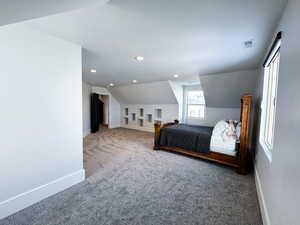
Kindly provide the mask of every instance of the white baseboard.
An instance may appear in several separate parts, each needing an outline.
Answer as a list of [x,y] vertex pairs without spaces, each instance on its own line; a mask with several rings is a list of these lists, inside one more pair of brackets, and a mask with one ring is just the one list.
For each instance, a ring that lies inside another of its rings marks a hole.
[[113,123],[115,122],[111,122],[109,125],[110,130],[111,129],[120,127],[120,123],[118,122]]
[[120,127],[130,129],[143,131],[150,132],[154,133],[154,125],[153,127],[149,127],[145,126],[143,127],[131,125],[123,125]]
[[84,169],[78,171],[60,178],[51,182],[15,196],[4,201],[0,202],[0,219],[4,218],[23,209],[40,201],[48,197],[66,189],[78,183],[82,182],[85,178],[85,173]]
[[258,171],[257,171],[256,167],[254,167],[255,177],[255,181],[258,197],[260,208],[261,213],[263,222],[263,225],[271,225],[270,220],[270,219],[266,205],[264,195],[262,190],[261,183]]

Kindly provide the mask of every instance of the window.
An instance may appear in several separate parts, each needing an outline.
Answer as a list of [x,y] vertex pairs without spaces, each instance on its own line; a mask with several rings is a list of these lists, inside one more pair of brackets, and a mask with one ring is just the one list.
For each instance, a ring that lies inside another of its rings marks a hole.
[[205,103],[204,98],[203,91],[199,91],[191,90],[192,91],[187,91],[186,97],[187,109],[187,117],[190,118],[204,118],[205,110]]
[[274,137],[275,119],[276,107],[277,87],[279,70],[280,58],[280,53],[281,33],[280,36],[280,40],[278,37],[274,44],[264,64],[264,76],[263,97],[261,107],[262,110],[260,130],[260,142],[270,160],[272,159],[271,154],[273,147]]

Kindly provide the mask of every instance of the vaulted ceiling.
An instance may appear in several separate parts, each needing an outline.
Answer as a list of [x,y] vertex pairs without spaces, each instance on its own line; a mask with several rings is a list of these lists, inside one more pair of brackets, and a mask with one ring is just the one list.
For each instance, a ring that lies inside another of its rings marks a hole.
[[171,85],[168,81],[164,81],[160,82],[155,82],[142,84],[130,85],[124,85],[116,87],[109,89],[111,93],[117,100],[119,102],[123,104],[178,104],[176,97],[173,92]]
[[[287,0],[253,0],[249,1],[235,0],[174,0],[170,1],[164,0],[112,0],[105,4],[92,4],[90,7],[30,21],[26,23],[35,28],[49,33],[64,39],[77,43],[83,47],[83,76],[84,80],[94,85],[106,85],[110,83],[117,85],[130,83],[134,79],[140,82],[148,82],[172,79],[174,74],[178,74],[182,77],[257,68],[261,61],[271,34],[277,23]],[[254,44],[252,48],[246,48],[242,43],[252,39]],[[145,60],[140,63],[133,58],[139,55],[145,56]],[[97,73],[90,73],[90,69],[96,69]]]
[[205,101],[207,107],[218,108],[239,108],[241,103],[240,100],[243,94],[254,94],[257,84],[258,77],[260,73],[258,70],[247,70],[243,71],[219,74],[204,76],[200,76],[200,80],[201,86],[204,92]]
[[0,26],[19,22],[35,18],[43,17],[55,14],[77,9],[86,7],[90,7],[97,3],[98,4],[103,4],[108,2],[110,0],[50,0],[0,0]]

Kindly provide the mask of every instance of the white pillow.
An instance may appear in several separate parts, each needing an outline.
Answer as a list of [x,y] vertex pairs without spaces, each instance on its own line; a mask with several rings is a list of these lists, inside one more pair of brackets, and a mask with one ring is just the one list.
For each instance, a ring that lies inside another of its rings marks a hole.
[[[232,135],[232,126],[228,125],[230,124],[224,120],[220,120],[215,126],[213,130],[213,131],[210,144],[210,149],[213,151],[231,155],[235,155],[236,139],[232,136],[228,136],[227,138],[227,133],[231,133]],[[234,131],[234,135],[235,137],[235,133]]]
[[232,140],[236,141],[237,139],[236,132],[236,128],[234,124],[234,121],[230,120],[229,119],[228,125],[226,129],[225,131],[224,129],[223,136],[223,140],[226,141]]
[[215,126],[213,130],[213,136],[222,136],[224,132],[228,127],[230,125],[224,120],[222,120],[218,122]]

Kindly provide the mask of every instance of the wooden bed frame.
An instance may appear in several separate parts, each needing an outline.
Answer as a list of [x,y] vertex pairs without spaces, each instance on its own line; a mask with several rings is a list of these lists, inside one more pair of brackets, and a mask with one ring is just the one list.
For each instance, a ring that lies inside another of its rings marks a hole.
[[241,126],[240,143],[237,144],[238,151],[236,156],[233,156],[215,152],[211,152],[207,154],[200,153],[188,151],[187,150],[171,146],[159,146],[160,130],[165,127],[179,123],[178,119],[173,122],[162,124],[155,124],[154,150],[166,150],[184,154],[187,155],[219,163],[237,168],[237,172],[244,175],[248,173],[250,165],[251,160],[249,148],[249,138],[250,118],[251,102],[252,94],[246,94],[242,96],[241,103],[241,111],[240,116]]

